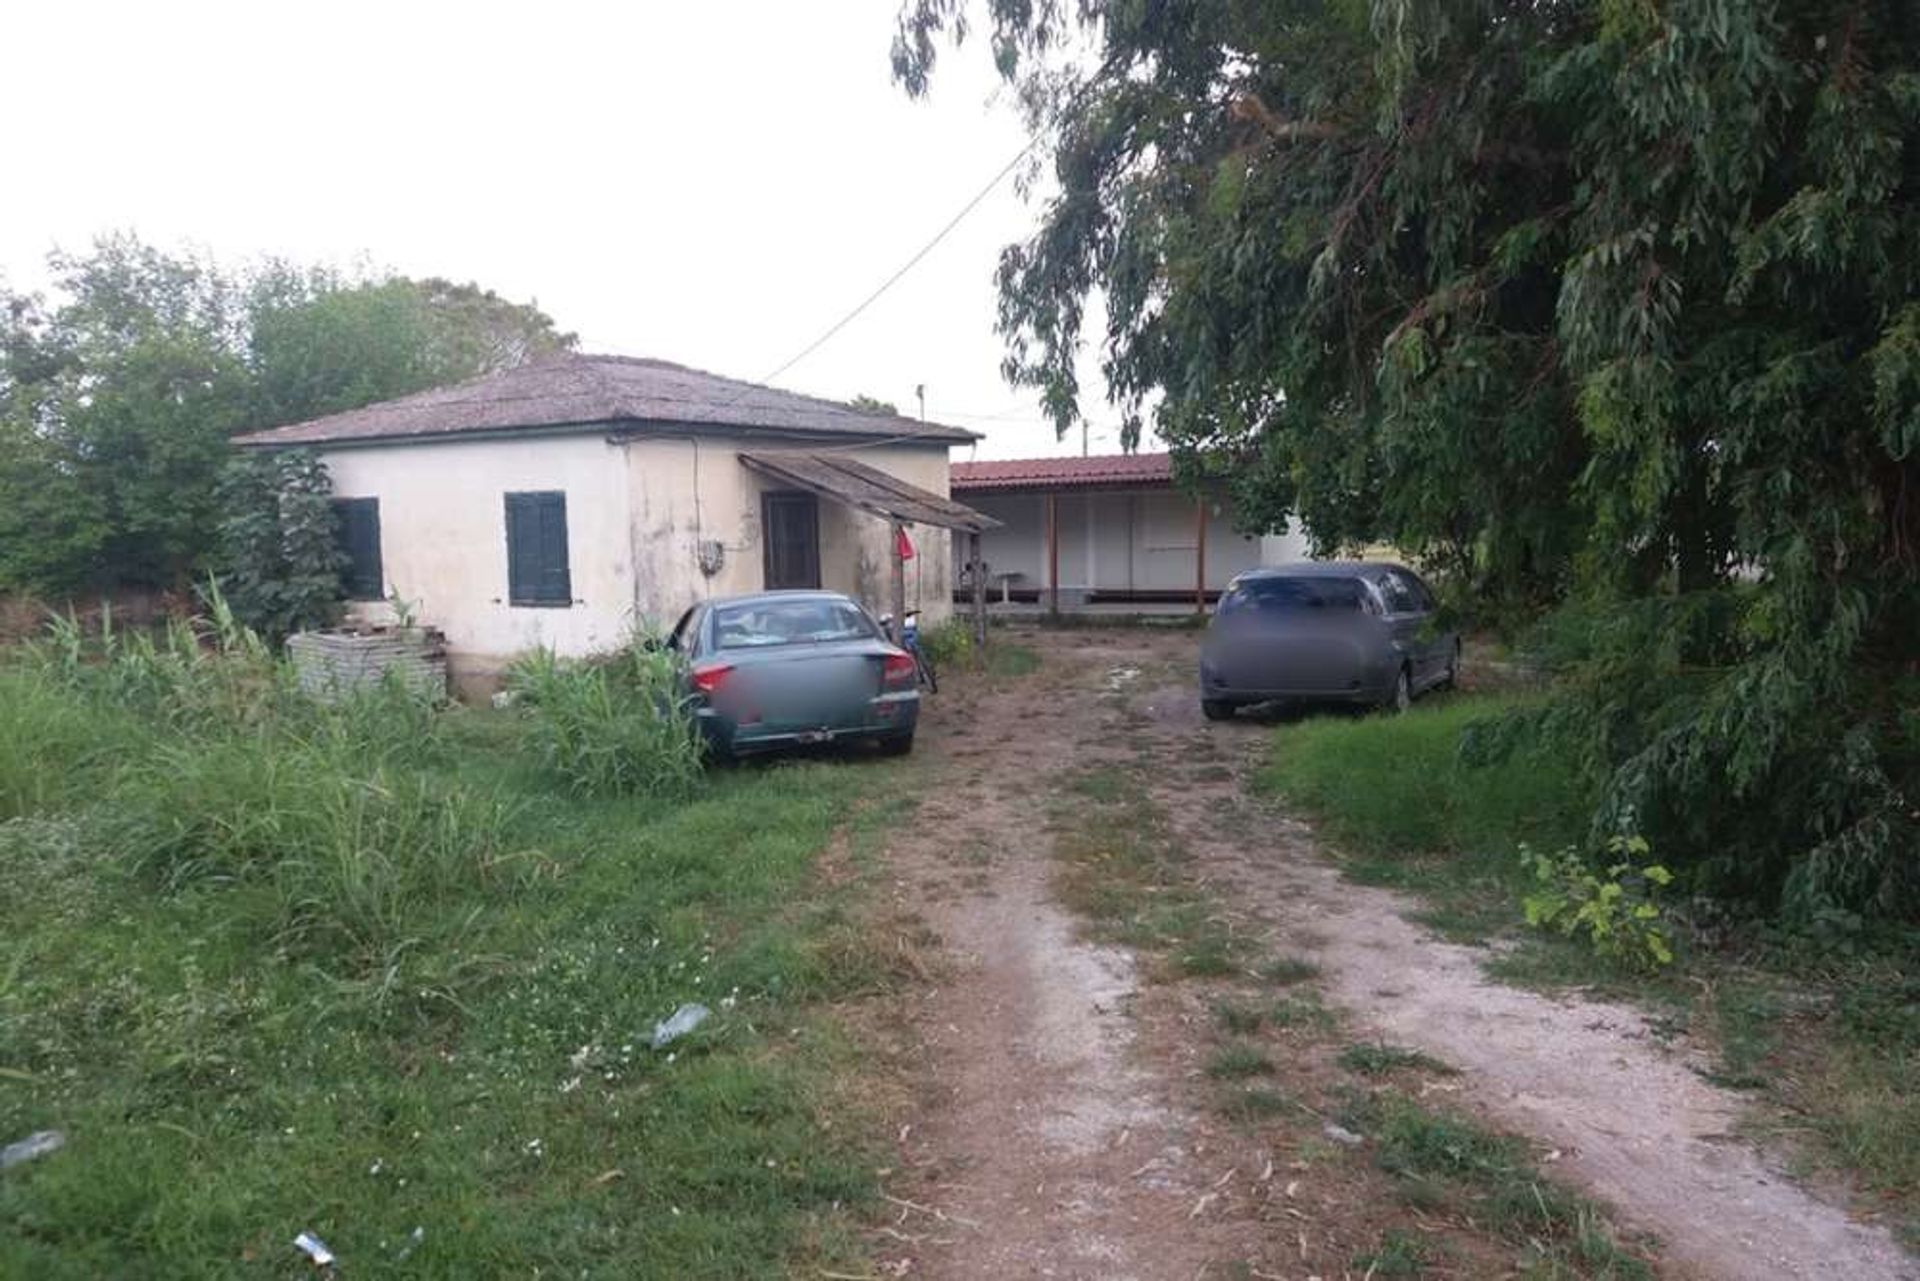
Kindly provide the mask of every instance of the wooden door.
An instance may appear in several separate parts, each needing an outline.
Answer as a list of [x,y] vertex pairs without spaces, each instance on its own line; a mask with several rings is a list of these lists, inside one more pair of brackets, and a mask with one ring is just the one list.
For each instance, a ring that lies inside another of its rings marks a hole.
[[780,491],[763,494],[764,585],[766,589],[820,588],[818,507],[816,495],[807,492]]

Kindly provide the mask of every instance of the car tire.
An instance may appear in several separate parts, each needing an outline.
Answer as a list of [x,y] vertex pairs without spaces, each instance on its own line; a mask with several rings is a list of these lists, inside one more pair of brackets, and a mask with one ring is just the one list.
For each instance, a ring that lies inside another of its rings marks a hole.
[[909,755],[913,749],[914,733],[910,733],[886,736],[878,740],[879,755],[890,757],[899,757]]
[[1225,721],[1233,719],[1237,705],[1229,700],[1213,699],[1201,699],[1201,707],[1204,717],[1210,721]]
[[1409,710],[1413,699],[1411,675],[1408,667],[1402,666],[1396,676],[1394,686],[1381,707],[1382,712],[1391,715],[1401,715]]

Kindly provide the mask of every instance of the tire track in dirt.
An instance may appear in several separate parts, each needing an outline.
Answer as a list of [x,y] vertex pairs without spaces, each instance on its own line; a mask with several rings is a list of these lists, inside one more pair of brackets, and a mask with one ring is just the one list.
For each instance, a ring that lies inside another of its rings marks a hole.
[[[1610,1002],[1544,995],[1495,983],[1482,975],[1483,950],[1445,943],[1409,922],[1418,904],[1394,892],[1350,883],[1316,853],[1309,826],[1251,800],[1247,785],[1272,729],[1251,722],[1210,724],[1200,716],[1180,638],[1155,638],[1155,662],[1131,702],[1134,725],[1163,767],[1143,772],[1193,858],[1196,874],[1212,882],[1218,895],[1308,952],[1321,966],[1328,996],[1378,1036],[1429,1053],[1463,1071],[1467,1097],[1503,1126],[1542,1140],[1560,1153],[1555,1172],[1617,1210],[1625,1224],[1657,1235],[1667,1260],[1699,1276],[1737,1281],[1771,1278],[1916,1281],[1920,1267],[1880,1226],[1859,1223],[1794,1182],[1735,1133],[1749,1103],[1701,1078],[1706,1064],[1695,1050],[1668,1048],[1637,1009]],[[1175,764],[1208,743],[1231,764],[1216,783],[1166,785]]]
[[1194,1211],[1218,1174],[1203,1123],[1178,1099],[1177,1080],[1136,1045],[1137,962],[1130,950],[1086,942],[1079,921],[1051,895],[1050,795],[1057,776],[1085,759],[1077,753],[1098,710],[1067,687],[1091,685],[1096,670],[1085,659],[1056,653],[1041,686],[1026,682],[970,691],[951,681],[923,737],[936,781],[913,826],[888,849],[896,911],[924,918],[944,943],[944,979],[922,994],[912,1019],[920,1046],[919,1097],[900,1135],[901,1174],[890,1189],[895,1221],[881,1232],[882,1266],[897,1275],[937,1278],[1024,1277],[1149,1278],[1202,1276],[1214,1262],[1255,1256],[1258,1228],[1228,1219],[1199,1220]]

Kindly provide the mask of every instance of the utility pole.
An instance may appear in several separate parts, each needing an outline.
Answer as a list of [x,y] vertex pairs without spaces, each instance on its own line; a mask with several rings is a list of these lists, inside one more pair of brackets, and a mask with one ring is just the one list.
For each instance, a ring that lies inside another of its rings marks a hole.
[[926,418],[926,405],[925,384],[917,384],[915,390],[919,405],[919,419],[924,422]]

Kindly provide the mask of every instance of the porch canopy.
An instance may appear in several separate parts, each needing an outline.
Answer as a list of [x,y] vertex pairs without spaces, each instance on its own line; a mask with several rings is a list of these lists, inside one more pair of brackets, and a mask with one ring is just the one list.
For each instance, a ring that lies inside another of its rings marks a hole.
[[976,535],[984,530],[999,527],[1001,522],[969,507],[913,485],[847,456],[821,453],[742,453],[738,456],[745,466],[786,484],[823,495],[892,522],[939,526]]
[[[965,532],[969,537],[969,559],[974,587],[972,609],[975,643],[986,644],[986,616],[983,564],[980,552],[982,530],[1000,527],[1000,521],[945,497],[913,485],[842,454],[824,453],[742,453],[738,456],[746,467],[783,483],[827,497],[891,522],[897,532],[908,523],[934,526]],[[894,640],[901,643],[905,616],[905,571],[900,539],[896,539],[891,561]]]

